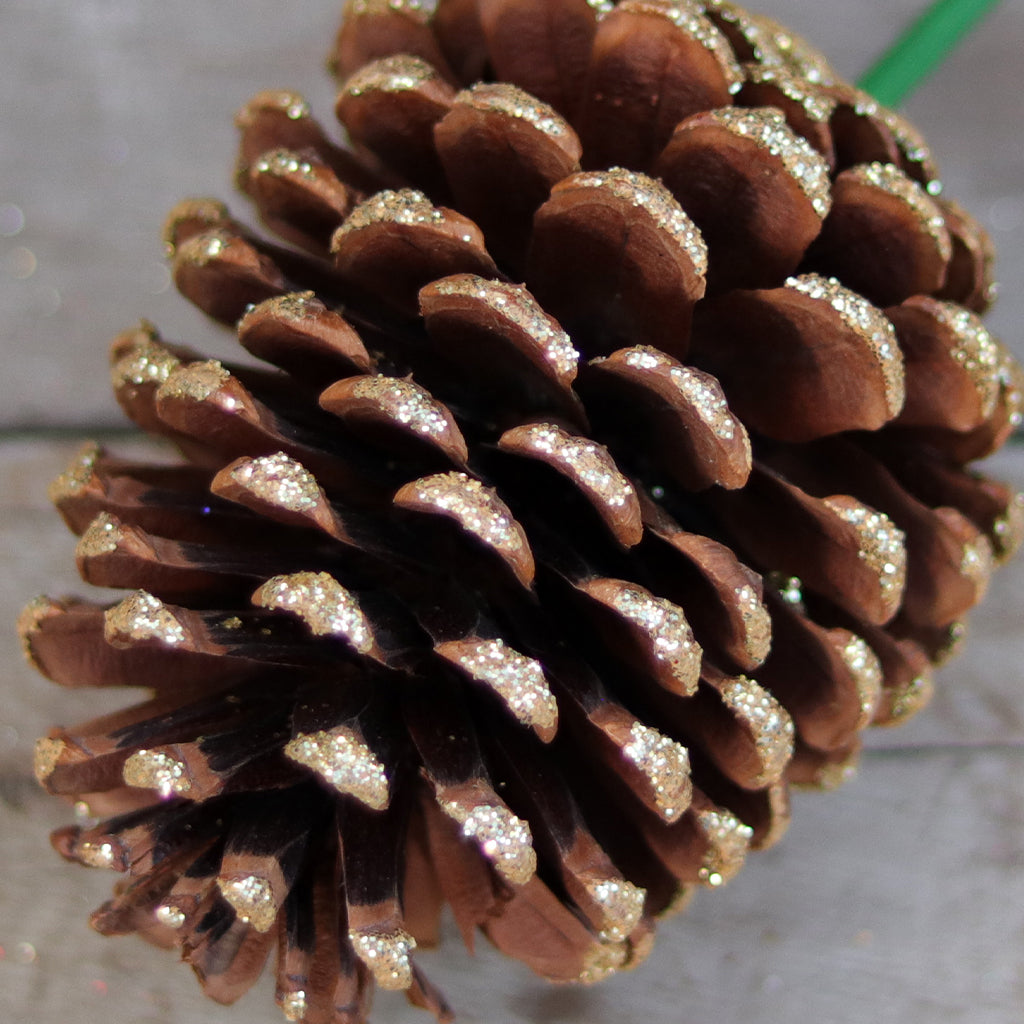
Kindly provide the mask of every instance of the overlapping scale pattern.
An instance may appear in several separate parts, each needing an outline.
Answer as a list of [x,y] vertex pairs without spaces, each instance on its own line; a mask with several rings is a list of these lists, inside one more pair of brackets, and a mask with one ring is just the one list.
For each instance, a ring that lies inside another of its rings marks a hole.
[[292,93],[262,92],[240,112],[237,182],[273,236],[248,229],[215,200],[187,200],[168,216],[165,238],[179,291],[232,330],[261,365],[212,362],[145,323],[114,340],[111,379],[129,418],[180,449],[179,465],[132,463],[87,445],[50,489],[73,532],[83,579],[129,592],[113,604],[37,598],[19,621],[28,658],[61,686],[143,686],[144,701],[41,739],[34,767],[47,791],[87,802],[99,823],[58,830],[53,843],[66,858],[124,875],[93,925],[179,947],[211,998],[230,1003],[275,959],[278,1001],[289,1021],[363,1022],[374,987],[398,989],[445,1021],[452,1010],[417,966],[415,950],[436,944],[444,902],[469,943],[479,929],[499,948],[554,981],[595,981],[644,959],[658,921],[698,886],[717,888],[786,829],[788,785],[830,786],[850,773],[865,725],[898,723],[927,703],[933,677],[998,562],[1010,556],[1024,533],[1022,497],[965,466],[997,448],[1022,421],[1022,371],[978,319],[992,297],[990,246],[980,226],[940,194],[932,158],[913,128],[844,82],[798,36],[725,0],[350,0],[331,58],[346,149]]

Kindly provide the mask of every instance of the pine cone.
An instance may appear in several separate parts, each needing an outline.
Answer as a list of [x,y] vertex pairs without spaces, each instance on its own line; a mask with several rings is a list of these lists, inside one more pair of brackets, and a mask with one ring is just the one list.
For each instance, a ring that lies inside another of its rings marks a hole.
[[731,4],[622,0],[441,0],[432,16],[415,0],[351,0],[332,57],[349,149],[334,143],[297,95],[263,92],[241,111],[237,181],[280,242],[245,228],[216,200],[189,200],[170,214],[166,237],[179,290],[273,369],[209,361],[144,324],[116,338],[112,352],[115,395],[131,419],[181,450],[181,465],[134,464],[87,446],[51,490],[78,543],[78,563],[86,582],[134,591],[114,607],[72,599],[33,601],[20,624],[30,660],[62,686],[148,686],[148,701],[40,740],[35,770],[47,791],[87,802],[103,822],[54,834],[64,857],[126,875],[91,921],[104,934],[136,933],[181,950],[211,997],[228,1003],[249,988],[276,946],[278,999],[290,1021],[363,1021],[375,982],[450,1020],[449,1006],[415,966],[412,949],[436,943],[445,902],[469,944],[478,928],[499,948],[554,981],[594,981],[644,958],[656,923],[698,886],[718,887],[786,828],[788,784],[832,785],[851,772],[865,726],[901,722],[928,701],[932,670],[963,632],[962,620],[1024,529],[1021,498],[963,466],[997,448],[1021,420],[1021,373],[978,318],[991,298],[989,240],[971,216],[941,197],[928,148],[905,121],[837,78],[822,57],[790,33]]

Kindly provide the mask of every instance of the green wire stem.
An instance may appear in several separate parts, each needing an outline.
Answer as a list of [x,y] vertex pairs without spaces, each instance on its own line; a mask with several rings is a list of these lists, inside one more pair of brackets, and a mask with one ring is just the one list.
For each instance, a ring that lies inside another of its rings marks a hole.
[[935,0],[859,80],[858,85],[886,107],[897,107],[949,54],[998,0]]

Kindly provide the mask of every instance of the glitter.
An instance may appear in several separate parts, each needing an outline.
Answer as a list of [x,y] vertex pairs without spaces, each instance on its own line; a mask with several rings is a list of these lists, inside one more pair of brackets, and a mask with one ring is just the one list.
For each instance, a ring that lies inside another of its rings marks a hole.
[[771,647],[772,627],[771,619],[767,609],[753,586],[745,585],[734,590],[737,605],[739,609],[744,631],[744,647],[747,655],[755,665],[762,663],[768,655]]
[[185,764],[160,751],[140,749],[129,757],[124,766],[122,776],[126,785],[133,788],[156,789],[163,800],[188,793],[193,786],[186,774],[187,769]]
[[828,164],[806,139],[798,135],[789,127],[781,111],[772,107],[758,108],[725,108],[708,112],[697,120],[683,123],[681,131],[697,130],[711,122],[736,135],[749,140],[779,159],[785,170],[800,188],[820,218],[825,218],[831,207],[831,194]]
[[565,179],[555,187],[554,192],[578,188],[592,188],[604,190],[614,197],[630,203],[648,216],[659,231],[666,233],[687,256],[699,276],[705,276],[707,269],[707,248],[700,230],[689,217],[669,190],[658,181],[645,175],[614,166],[609,170],[577,173]]
[[780,780],[793,755],[795,731],[794,724],[789,714],[770,693],[753,680],[741,675],[727,680],[720,690],[723,702],[748,729],[754,741],[761,767],[756,779],[756,787],[764,787]]
[[553,735],[558,723],[558,706],[545,678],[541,664],[509,647],[501,640],[475,640],[469,639],[441,644],[435,650],[441,656],[464,669],[472,678],[490,688],[503,700],[517,720],[528,726]]
[[313,290],[305,292],[294,292],[270,298],[249,308],[239,324],[239,332],[244,331],[255,316],[260,315],[300,322],[315,318],[327,308],[317,299]]
[[900,724],[925,707],[932,698],[934,691],[934,678],[930,670],[917,676],[905,684],[882,693],[887,702],[888,721],[880,724]]
[[534,570],[533,558],[523,529],[493,489],[487,488],[479,481],[461,472],[450,472],[420,479],[405,486],[395,496],[396,503],[404,507],[414,502],[433,508],[457,521],[462,528],[504,556],[515,560],[517,577],[527,586],[532,579]]
[[[625,514],[639,520],[640,513],[638,500],[633,487],[620,471],[606,448],[587,438],[573,435],[553,424],[537,423],[514,428],[503,435],[499,442],[499,447],[515,450],[524,449],[547,457],[552,464],[579,486],[614,530]],[[641,535],[639,530],[635,538],[628,537],[630,543],[638,543]]]
[[977,315],[957,304],[922,296],[915,299],[913,304],[929,313],[935,320],[950,330],[954,337],[954,345],[949,354],[967,373],[978,394],[981,403],[980,418],[989,419],[995,411],[1000,394],[1000,380],[999,376],[1001,357],[1000,347]]
[[385,933],[370,931],[350,930],[348,936],[355,952],[371,971],[378,985],[385,990],[407,990],[413,983],[410,955],[417,945],[412,936],[401,930]]
[[281,451],[273,455],[246,460],[232,470],[231,479],[247,490],[258,499],[292,512],[307,512],[319,505],[323,497],[313,475],[298,462]]
[[[696,642],[682,609],[668,600],[655,596],[642,587],[623,581],[604,580],[599,578],[581,587],[593,597],[612,608],[643,633],[645,642],[657,660],[665,664],[685,694],[695,693],[699,680],[702,652],[700,645]],[[609,584],[613,589],[608,594]]]
[[908,206],[922,226],[935,242],[941,259],[948,262],[952,254],[952,243],[941,211],[934,201],[923,188],[895,165],[875,162],[856,166],[843,173],[858,182],[875,187],[900,200]]
[[554,109],[523,90],[508,83],[487,83],[481,82],[457,94],[455,102],[470,106],[485,113],[497,113],[520,119],[545,135],[558,138],[571,131],[569,125]]
[[787,66],[793,70],[798,76],[816,85],[830,85],[836,81],[835,73],[823,55],[801,37],[784,28],[772,19],[762,15],[751,15],[752,19],[770,35],[776,49]]
[[1024,541],[1024,494],[1016,493],[1008,504],[1003,515],[997,518],[992,527],[1000,559],[1004,560],[1010,558],[1021,546]]
[[133,343],[113,364],[111,370],[112,385],[116,391],[125,386],[130,385],[142,386],[148,384],[161,385],[180,364],[180,360],[154,338],[148,338]]
[[76,858],[86,866],[105,869],[116,869],[115,863],[118,852],[113,844],[109,842],[95,843],[86,841],[79,844],[75,852]]
[[310,117],[311,113],[309,106],[301,95],[285,90],[264,90],[254,97],[236,114],[235,123],[238,128],[243,129],[254,127],[262,114],[267,111],[276,110],[284,114],[291,120],[299,120]]
[[414,90],[428,83],[441,81],[437,71],[431,64],[417,56],[401,54],[376,60],[362,67],[347,79],[341,91],[353,97],[359,97],[368,92],[402,92]]
[[180,366],[170,373],[157,392],[157,400],[173,399],[203,402],[231,381],[231,375],[218,360],[210,360]]
[[203,267],[211,261],[223,255],[236,239],[227,230],[217,229],[192,236],[182,243],[178,248],[178,259],[198,267]]
[[877,709],[881,696],[883,680],[883,669],[878,657],[863,638],[850,633],[849,638],[839,651],[843,661],[852,675],[860,701],[862,714],[856,728],[862,728],[871,722]]
[[271,881],[253,874],[239,878],[228,879],[221,877],[217,877],[217,885],[224,898],[232,907],[241,921],[251,924],[258,932],[267,933],[274,924],[277,916],[277,907]]
[[603,943],[618,943],[624,941],[633,931],[641,920],[647,891],[625,880],[611,878],[587,882],[585,887],[591,898],[601,907],[604,917],[602,928],[599,937]]
[[176,930],[182,927],[186,920],[186,915],[178,906],[162,904],[156,908],[154,915],[159,923],[169,928]]
[[748,63],[743,68],[747,82],[758,85],[769,85],[774,87],[787,99],[801,106],[805,115],[811,120],[820,123],[828,123],[837,105],[835,100],[819,90],[807,88],[805,80],[783,66]]
[[312,633],[317,636],[336,635],[346,640],[358,653],[365,654],[373,650],[374,638],[372,630],[355,597],[327,573],[302,572],[297,574],[277,576],[264,583],[253,595],[253,603],[259,607],[282,610],[295,614],[306,623]]
[[517,817],[503,805],[479,804],[468,809],[456,801],[446,801],[441,808],[461,826],[462,835],[476,842],[484,855],[492,862],[499,873],[512,885],[524,885],[532,878],[536,870],[536,855],[532,845],[532,836],[528,823]]
[[142,590],[138,590],[104,613],[104,635],[108,643],[116,647],[128,646],[133,641],[156,640],[168,646],[183,644],[186,639],[184,627],[171,611],[156,597]]
[[709,888],[718,888],[733,878],[743,865],[753,836],[753,830],[727,811],[706,809],[695,812],[696,821],[708,844],[698,875],[699,879]]
[[445,222],[445,214],[434,206],[423,193],[413,189],[385,190],[377,193],[356,206],[332,236],[331,251],[336,253],[342,241],[349,235],[369,227],[384,223],[393,223],[405,225],[438,225]]
[[766,26],[729,0],[710,0],[704,5],[710,18],[733,26],[750,48],[755,60],[763,63],[754,65],[744,65],[744,70],[750,67],[760,67],[764,64],[778,65],[782,58],[778,50],[773,36]]
[[819,769],[816,780],[818,787],[822,790],[829,791],[834,790],[856,778],[859,755],[859,750],[854,750],[838,762],[826,764]]
[[57,764],[66,748],[64,741],[57,739],[44,737],[37,740],[34,749],[33,765],[35,777],[41,784],[45,784],[56,768]]
[[686,403],[714,435],[724,441],[730,441],[739,433],[749,459],[750,445],[749,438],[744,427],[730,412],[720,383],[711,375],[682,364],[655,348],[647,346],[637,346],[625,350],[622,356],[627,366],[636,369],[656,372],[667,377]]
[[385,767],[352,728],[338,726],[330,730],[298,735],[285,746],[284,753],[292,760],[313,770],[340,793],[351,795],[374,810],[386,809],[390,800],[389,785]]
[[76,558],[83,560],[115,552],[123,539],[121,522],[114,516],[106,512],[101,512],[95,517],[81,536],[76,546]]
[[624,942],[609,944],[596,944],[585,956],[578,982],[585,985],[597,984],[624,967],[628,960],[630,953],[629,943]]
[[994,567],[994,553],[992,545],[987,536],[979,533],[973,540],[964,544],[959,569],[960,575],[969,580],[975,587],[975,600],[980,600],[987,589]]
[[648,779],[657,805],[663,818],[671,822],[680,816],[690,804],[692,793],[688,752],[684,746],[669,739],[655,729],[637,721],[632,724],[629,743],[622,748],[623,756],[639,769]]
[[394,13],[411,16],[415,20],[425,24],[428,19],[428,13],[421,0],[348,0],[342,16],[346,19],[355,16],[373,16],[388,15]]
[[713,55],[731,93],[737,92],[742,84],[742,73],[730,45],[725,37],[713,23],[702,15],[698,6],[688,0],[653,2],[649,0],[622,0],[616,10],[639,14],[652,14],[666,19],[691,36]]
[[263,154],[257,161],[253,167],[256,172],[279,177],[298,175],[308,179],[314,178],[314,168],[306,159],[287,149],[279,148]]
[[905,399],[905,383],[903,359],[896,337],[895,329],[883,312],[856,293],[844,287],[834,278],[825,278],[815,273],[786,279],[786,286],[813,299],[827,303],[840,317],[847,326],[867,342],[882,371],[885,388],[885,399],[890,414],[893,418],[900,413]]
[[307,997],[303,990],[291,992],[284,996],[281,1006],[285,1019],[290,1022],[300,1022],[304,1020],[307,1012]]
[[493,314],[525,332],[532,341],[563,384],[570,384],[576,377],[579,354],[556,320],[548,315],[523,286],[488,280],[471,274],[458,274],[437,281],[430,287],[437,295],[469,298],[483,303]]
[[81,493],[93,479],[97,462],[103,453],[101,448],[95,442],[86,442],[73,456],[65,470],[50,483],[47,494],[51,503],[59,505],[64,499],[73,497]]
[[445,406],[433,398],[429,391],[409,379],[381,376],[364,376],[351,386],[350,395],[355,398],[373,401],[389,417],[421,434],[443,438],[452,426]]
[[857,502],[853,498],[843,497],[824,499],[824,504],[840,519],[854,527],[858,542],[858,556],[878,577],[883,604],[887,611],[894,612],[901,601],[906,581],[906,568],[907,558],[904,533],[893,524],[889,517]]
[[936,196],[942,192],[942,183],[936,179],[937,170],[934,164],[934,158],[926,141],[916,127],[899,114],[887,108],[879,107],[877,112],[887,127],[892,133],[897,145],[907,162],[919,164],[924,177],[928,178],[925,187],[929,195]]

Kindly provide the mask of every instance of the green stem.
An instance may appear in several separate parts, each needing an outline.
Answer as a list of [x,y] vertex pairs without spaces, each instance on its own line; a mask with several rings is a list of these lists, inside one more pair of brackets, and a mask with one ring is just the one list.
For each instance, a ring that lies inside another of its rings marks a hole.
[[899,105],[959,43],[998,0],[936,0],[928,8],[873,65],[858,82],[859,86],[884,105],[892,107]]

